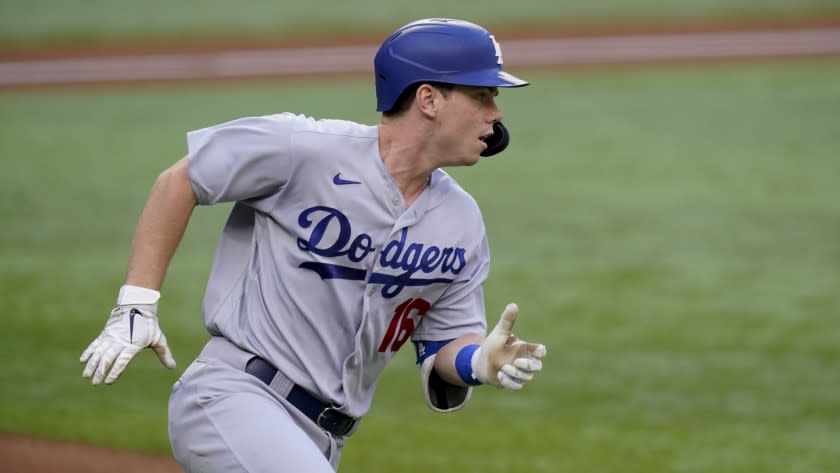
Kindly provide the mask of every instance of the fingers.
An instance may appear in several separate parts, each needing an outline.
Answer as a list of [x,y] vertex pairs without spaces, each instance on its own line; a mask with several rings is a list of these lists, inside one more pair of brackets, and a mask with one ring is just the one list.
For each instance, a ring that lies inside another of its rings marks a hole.
[[174,369],[176,367],[176,363],[167,342],[166,336],[161,333],[159,340],[155,344],[151,345],[161,362],[164,366],[170,369]]
[[99,336],[89,345],[83,353],[80,358],[80,363],[84,363],[88,362],[91,357],[96,349],[101,343],[101,336]]
[[[82,376],[86,378],[92,378],[92,384],[96,385],[103,384],[111,384],[116,381],[131,361],[142,348],[134,345],[127,345],[111,340],[106,339],[98,344],[95,348],[90,348],[83,354],[83,358],[87,355],[87,364],[83,372]],[[164,338],[162,336],[163,346],[159,344],[154,349],[165,366],[171,369],[175,368],[175,362]]]
[[533,371],[528,371],[517,367],[511,364],[505,364],[501,369],[501,373],[505,374],[511,377],[523,382],[532,380],[534,375]]
[[133,305],[131,311],[122,306],[113,310],[102,333],[95,339],[81,355],[80,362],[87,363],[81,376],[91,378],[92,384],[97,385],[102,383],[111,384],[117,380],[130,362],[144,347],[152,346],[161,362],[170,369],[174,369],[176,364],[166,340],[159,327],[153,310],[145,310],[143,306],[137,306],[140,313],[135,312]]
[[93,374],[92,383],[95,385],[101,384],[117,358],[123,350],[124,346],[117,343],[111,343],[103,350],[96,368]]
[[512,303],[507,305],[501,316],[497,325],[493,331],[499,333],[506,335],[511,335],[513,327],[517,319],[519,311],[518,304]]
[[538,359],[529,357],[515,359],[511,364],[504,364],[497,374],[499,386],[511,390],[518,390],[522,388],[526,382],[533,380],[535,373],[542,369],[542,361]]
[[[135,347],[131,346],[127,346],[126,348],[119,352],[114,361],[113,366],[110,371],[104,379],[104,384],[111,384],[116,381],[139,350]],[[98,384],[94,376],[94,384]],[[103,368],[103,374],[107,369],[108,368]],[[99,374],[99,370],[97,370],[97,374]]]
[[514,367],[531,373],[540,371],[542,368],[542,363],[539,359],[529,358],[517,358],[513,363]]
[[540,359],[544,358],[547,352],[545,346],[541,344],[537,344],[529,343],[528,348],[529,356]]
[[526,381],[516,378],[510,376],[503,371],[499,371],[497,375],[499,382],[500,387],[511,390],[516,391],[520,390],[524,385]]
[[83,360],[87,362],[82,374],[83,378],[90,378],[93,374],[97,367],[104,351],[111,343],[98,337],[83,355]]

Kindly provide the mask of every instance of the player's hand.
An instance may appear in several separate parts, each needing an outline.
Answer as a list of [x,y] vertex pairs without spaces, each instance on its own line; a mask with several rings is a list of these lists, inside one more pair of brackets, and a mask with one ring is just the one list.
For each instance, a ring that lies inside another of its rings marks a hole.
[[92,384],[97,385],[102,383],[113,384],[136,354],[146,347],[153,348],[163,365],[170,369],[174,369],[176,365],[165,336],[160,329],[156,315],[157,305],[153,305],[122,305],[113,309],[101,334],[89,345],[80,358],[80,363],[86,363],[82,376],[86,378],[92,377]]
[[529,343],[519,339],[512,334],[512,330],[517,318],[519,310],[517,304],[508,304],[502,314],[498,323],[473,355],[472,362],[473,375],[481,382],[512,390],[520,390],[524,383],[533,379],[534,374],[542,369],[542,360],[546,353],[545,345]]

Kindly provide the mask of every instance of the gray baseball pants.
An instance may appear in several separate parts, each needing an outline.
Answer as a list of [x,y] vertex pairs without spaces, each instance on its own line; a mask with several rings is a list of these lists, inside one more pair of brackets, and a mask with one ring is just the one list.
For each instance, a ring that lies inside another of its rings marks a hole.
[[284,398],[293,384],[278,373],[270,387],[245,371],[245,365],[253,355],[241,350],[221,337],[213,337],[196,360],[190,365],[174,386],[169,402],[169,435],[174,457],[187,473],[274,473],[283,472],[332,473],[337,470],[344,437],[334,437],[320,428]]

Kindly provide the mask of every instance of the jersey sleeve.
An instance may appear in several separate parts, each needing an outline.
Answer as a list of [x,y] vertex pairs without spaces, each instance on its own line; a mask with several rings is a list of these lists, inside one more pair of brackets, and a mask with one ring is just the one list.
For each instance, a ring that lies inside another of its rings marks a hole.
[[467,403],[471,397],[473,386],[458,386],[448,383],[439,376],[434,369],[434,365],[437,353],[424,360],[421,364],[420,376],[424,394],[428,407],[434,411],[444,413],[452,412],[463,408]]
[[473,250],[468,253],[467,268],[471,269],[461,274],[459,279],[453,282],[440,298],[424,316],[416,331],[412,335],[412,341],[431,341],[450,340],[466,334],[485,333],[487,325],[485,311],[483,285],[489,273],[490,259],[488,242],[485,234]]
[[206,205],[223,202],[240,201],[274,193],[284,186],[288,179],[292,168],[291,136],[301,121],[300,117],[290,114],[244,118],[187,133],[189,168],[189,176],[199,204]]

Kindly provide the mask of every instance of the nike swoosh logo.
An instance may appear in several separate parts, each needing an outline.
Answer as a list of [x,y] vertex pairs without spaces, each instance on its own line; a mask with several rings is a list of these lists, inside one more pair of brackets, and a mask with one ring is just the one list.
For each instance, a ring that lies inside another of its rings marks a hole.
[[347,180],[341,178],[341,173],[337,173],[333,178],[333,183],[336,185],[343,185],[358,184],[362,184],[359,181]]
[[133,330],[134,326],[135,316],[140,315],[141,315],[139,311],[136,309],[132,308],[129,314],[130,332],[130,343],[133,343]]

